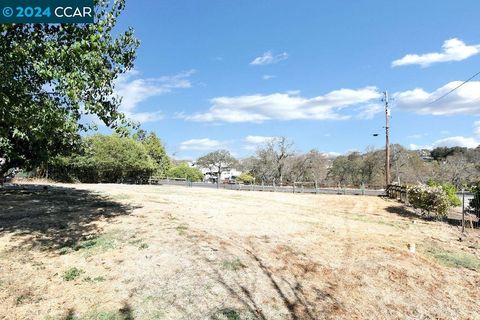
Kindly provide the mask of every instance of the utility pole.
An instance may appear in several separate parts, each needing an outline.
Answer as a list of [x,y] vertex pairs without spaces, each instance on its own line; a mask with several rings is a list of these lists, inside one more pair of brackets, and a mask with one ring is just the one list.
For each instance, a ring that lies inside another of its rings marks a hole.
[[389,100],[388,93],[389,92],[385,91],[383,92],[384,96],[383,100],[385,103],[385,118],[386,122],[385,129],[386,139],[385,152],[386,158],[385,164],[385,168],[386,188],[390,183],[390,153],[389,132],[389,128],[390,130],[389,123],[390,114],[389,105]]

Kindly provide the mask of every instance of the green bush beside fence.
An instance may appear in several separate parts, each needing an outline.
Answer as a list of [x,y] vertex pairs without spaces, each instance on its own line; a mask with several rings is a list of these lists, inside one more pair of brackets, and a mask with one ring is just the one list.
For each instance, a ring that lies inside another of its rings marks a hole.
[[441,218],[446,217],[451,206],[451,203],[447,193],[440,187],[431,187],[424,185],[417,186],[411,186],[407,188],[408,200],[409,204],[416,209],[420,209],[423,214],[434,214],[436,217]]

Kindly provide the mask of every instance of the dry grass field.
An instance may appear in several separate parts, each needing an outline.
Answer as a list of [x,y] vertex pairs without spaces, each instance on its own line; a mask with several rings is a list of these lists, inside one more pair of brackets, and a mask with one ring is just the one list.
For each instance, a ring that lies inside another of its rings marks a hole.
[[[478,233],[470,232],[470,236],[459,241],[460,229],[440,222],[426,221],[412,215],[395,202],[376,197],[288,194],[234,191],[166,186],[80,185],[50,185],[47,190],[0,191],[0,319],[11,319],[311,319],[480,319],[480,239]],[[408,252],[408,244],[416,244],[416,253]]]

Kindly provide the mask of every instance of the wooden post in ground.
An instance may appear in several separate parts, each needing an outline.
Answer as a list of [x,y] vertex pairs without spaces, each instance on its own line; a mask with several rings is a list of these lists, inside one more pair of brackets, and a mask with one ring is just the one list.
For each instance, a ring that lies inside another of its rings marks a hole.
[[464,189],[462,189],[462,233],[466,232],[465,231],[465,196]]

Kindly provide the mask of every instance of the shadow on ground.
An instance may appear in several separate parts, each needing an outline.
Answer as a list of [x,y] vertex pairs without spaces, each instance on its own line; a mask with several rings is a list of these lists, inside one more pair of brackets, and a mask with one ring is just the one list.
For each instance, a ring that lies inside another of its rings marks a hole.
[[91,191],[55,186],[24,186],[20,187],[0,189],[0,236],[11,232],[16,237],[20,237],[20,245],[30,247],[40,247],[40,249],[53,251],[66,246],[70,246],[87,238],[91,235],[99,232],[98,228],[95,223],[100,220],[130,214],[135,207],[117,202],[103,195]]
[[93,319],[97,319],[132,320],[134,319],[133,310],[128,302],[124,302],[122,308],[119,309],[118,312],[92,312],[88,314],[84,317],[78,316],[73,308],[67,310],[66,314],[56,319],[61,320],[72,320]]
[[[390,206],[386,208],[387,212],[393,213],[406,218],[423,220],[426,221],[440,221],[448,224],[454,226],[462,226],[462,218],[461,213],[450,212],[447,217],[439,218],[433,215],[425,214],[420,214],[414,211],[413,209],[406,206]],[[472,229],[478,219],[474,216],[467,215],[465,217],[467,225],[472,224]]]
[[393,213],[403,217],[410,218],[415,218],[419,219],[432,220],[424,216],[421,216],[411,209],[405,206],[399,205],[395,206],[390,206],[386,207],[386,211],[390,213]]

